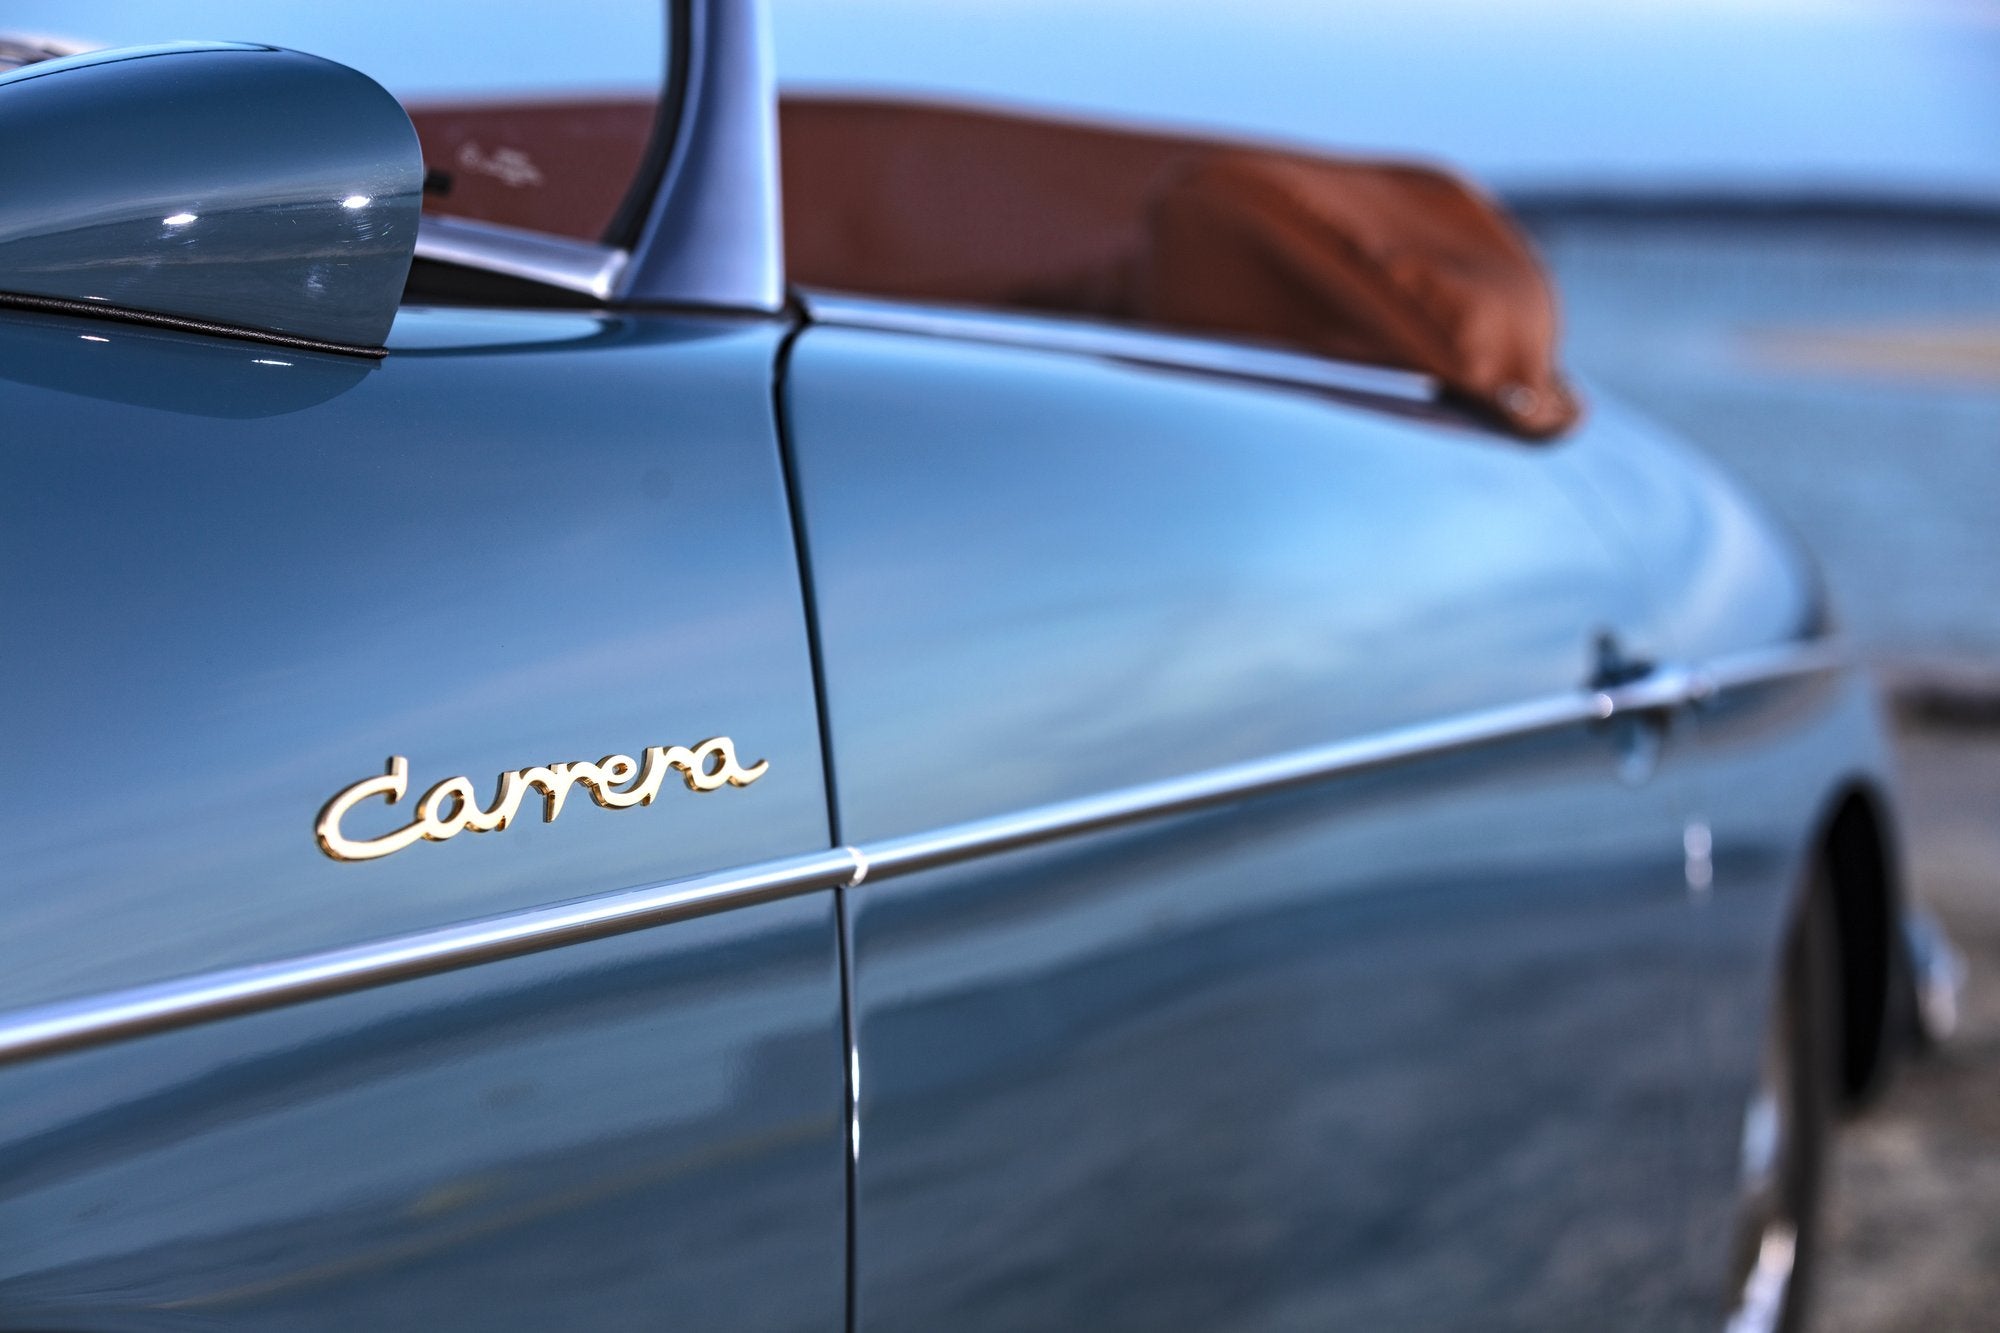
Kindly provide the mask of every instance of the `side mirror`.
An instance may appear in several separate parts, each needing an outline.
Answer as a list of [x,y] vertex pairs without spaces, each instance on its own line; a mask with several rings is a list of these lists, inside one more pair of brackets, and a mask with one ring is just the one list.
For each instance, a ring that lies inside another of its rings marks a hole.
[[0,79],[0,305],[109,317],[338,351],[380,354],[407,277],[417,231],[424,168],[416,134],[398,102],[371,79],[338,64],[288,50],[228,42],[111,49],[25,66]]

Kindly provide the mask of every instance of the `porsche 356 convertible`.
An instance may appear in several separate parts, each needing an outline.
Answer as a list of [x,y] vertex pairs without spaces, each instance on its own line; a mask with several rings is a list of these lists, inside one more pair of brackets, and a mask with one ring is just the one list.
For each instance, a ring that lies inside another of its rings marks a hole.
[[16,43],[0,88],[0,379],[5,635],[0,640],[0,1329],[610,1327],[886,1329],[1784,1327],[1801,1319],[1830,1120],[1880,1081],[1913,1021],[1884,734],[1806,558],[1697,453],[1562,374],[1554,295],[1497,205],[1442,170],[959,105],[776,95],[754,4],[671,0],[658,91],[644,100],[399,99],[356,68],[274,45],[120,32]]

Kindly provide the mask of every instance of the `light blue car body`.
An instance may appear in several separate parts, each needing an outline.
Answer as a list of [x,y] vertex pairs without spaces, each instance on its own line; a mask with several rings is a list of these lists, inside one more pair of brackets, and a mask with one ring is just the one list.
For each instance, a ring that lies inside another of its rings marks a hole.
[[[1600,396],[1567,438],[1526,445],[1409,395],[1206,369],[1199,340],[1094,343],[1088,325],[774,295],[773,238],[718,231],[713,200],[769,198],[768,108],[743,9],[718,3],[686,18],[707,73],[663,191],[614,290],[573,309],[403,305],[380,357],[27,304],[1,311],[0,658],[0,1329],[684,1326],[688,1328],[1677,1327],[1721,1320],[1745,1111],[1757,1087],[1783,938],[1812,866],[1831,865],[1848,977],[1843,1079],[1857,1095],[1885,1068],[1904,1008],[1890,779],[1870,688],[1841,658],[1812,568],[1752,504],[1688,450]],[[328,798],[406,758],[405,802],[357,807],[352,829],[387,833],[429,785],[721,736],[768,769],[754,783],[606,810],[575,789],[560,815],[341,862],[314,840]]]

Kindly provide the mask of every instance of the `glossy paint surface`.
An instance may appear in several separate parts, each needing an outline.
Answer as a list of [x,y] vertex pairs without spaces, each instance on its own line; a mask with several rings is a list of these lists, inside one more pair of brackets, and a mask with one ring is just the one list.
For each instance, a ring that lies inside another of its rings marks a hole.
[[1593,393],[1590,426],[1550,453],[1551,469],[1606,540],[1625,555],[1634,574],[1634,635],[1646,653],[1690,663],[1828,634],[1834,628],[1817,575],[1799,544],[1774,523],[1769,514],[1704,455],[1605,394]]
[[[1673,814],[1642,735],[1581,727],[1177,820],[862,887],[849,895],[862,1096],[856,1234],[861,1324],[867,1328],[1405,1324],[1537,1327],[1602,1318],[1674,1320],[1692,1299],[1680,1268],[1688,1205],[1679,1185],[1695,927]],[[793,351],[786,403],[820,629],[841,838],[856,842],[1582,686],[1598,632],[1644,631],[1650,613],[1635,579],[1549,473],[1548,454],[1451,427],[1389,418],[1315,395],[1040,353],[812,328]]]
[[296,52],[234,43],[122,48],[33,65],[0,77],[0,250],[0,293],[57,298],[363,347],[380,346],[395,315],[415,241],[423,168],[415,132],[397,102],[371,80],[347,68]]
[[[12,1007],[825,848],[829,834],[803,610],[772,415],[771,373],[780,327],[743,321],[406,311],[379,365],[49,315],[0,314],[0,387],[12,426],[5,442],[5,773],[0,1003]],[[845,1125],[841,982],[833,892],[20,1065],[0,1074],[0,1327],[656,1326],[837,1327],[845,1284]],[[697,794],[675,782],[652,807],[602,810],[574,792],[560,817],[339,864],[314,845],[313,819],[329,795],[406,754],[416,788],[399,808],[356,811],[357,834],[401,823],[423,785],[464,772],[485,792],[505,769],[720,735],[771,767],[753,786]]]
[[833,895],[825,893],[576,948],[0,1071],[0,1327],[45,1329],[688,1328],[839,1329],[845,1260],[843,1077]]
[[[1756,1091],[1783,943],[1835,800],[1850,791],[1867,792],[1894,821],[1894,781],[1883,727],[1868,680],[1857,670],[1836,677],[1734,691],[1676,723],[1667,748],[1668,786],[1684,827],[1697,830],[1694,847],[1710,885],[1698,895],[1694,1030],[1698,1058],[1688,1083],[1691,1154],[1685,1185],[1691,1205],[1687,1268],[1692,1282],[1719,1285],[1734,1231],[1741,1176],[1740,1136],[1744,1110]],[[1595,427],[1562,450],[1557,461],[1598,523],[1632,554],[1650,614],[1647,638],[1682,660],[1784,643],[1827,631],[1834,616],[1814,570],[1795,544],[1707,459],[1614,403],[1599,401]]]
[[1595,671],[1594,638],[1644,613],[1624,604],[1629,575],[1545,470],[1545,452],[1466,429],[1402,421],[1313,394],[1044,352],[818,327],[799,340],[786,383],[819,607],[844,841],[868,841],[1485,707],[1582,689]]
[[[1611,408],[1563,446],[1540,450],[1299,391],[1030,350],[815,327],[789,358],[784,402],[821,635],[838,804],[829,829],[805,621],[770,396],[782,328],[751,320],[405,311],[382,365],[51,316],[0,313],[5,636],[0,664],[10,762],[0,794],[0,1004],[10,1007],[828,847],[881,840],[1582,688],[1607,630],[1633,657],[1688,661],[1792,641],[1823,619],[1809,571],[1729,487]],[[862,1328],[1714,1325],[1739,1141],[1777,945],[1811,829],[1829,790],[1882,766],[1864,691],[1842,678],[1747,691],[1666,729],[1582,726],[858,887],[846,896],[860,1084],[855,1295]],[[834,893],[820,893],[0,1071],[0,1327],[840,1326],[845,1289],[842,982]],[[404,752],[414,785],[725,734],[773,769],[755,785],[615,812],[575,796],[560,818],[338,865],[311,842],[319,803]],[[1684,833],[1714,826],[1713,883],[1696,893]]]
[[[0,314],[0,370],[10,418],[0,496],[10,630],[0,648],[9,755],[0,818],[10,869],[0,893],[0,1006],[11,1008],[827,847],[826,813],[805,626],[771,419],[770,370],[779,329],[758,323],[407,312],[380,365],[58,317]],[[485,799],[502,771],[699,741],[720,734],[771,769],[752,786],[691,793],[676,780],[652,806],[610,811],[573,792],[558,821],[544,824],[532,800],[514,825],[351,864],[328,859],[313,839],[317,813],[332,795],[407,755],[413,790],[396,809],[371,800],[347,821],[356,837],[389,832],[433,783],[463,773]]]
[[[1689,1264],[1698,1276],[1722,1272],[1731,1241],[1740,1180],[1743,1113],[1756,1091],[1770,1013],[1780,984],[1778,962],[1839,794],[1863,789],[1880,802],[1894,839],[1894,786],[1885,735],[1873,686],[1858,672],[1841,679],[1737,692],[1697,715],[1681,737],[1679,800],[1710,837],[1713,885],[1701,910],[1696,1030],[1701,1056],[1691,1083],[1695,1153],[1686,1182],[1694,1208]],[[1901,948],[1900,935],[1859,941],[1866,949]]]

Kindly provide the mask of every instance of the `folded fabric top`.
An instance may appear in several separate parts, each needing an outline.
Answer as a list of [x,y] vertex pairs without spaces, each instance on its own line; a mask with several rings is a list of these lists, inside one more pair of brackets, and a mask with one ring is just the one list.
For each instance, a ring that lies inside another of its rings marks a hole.
[[789,276],[800,284],[881,296],[1082,314],[1169,329],[1256,337],[1336,358],[1424,372],[1455,397],[1525,437],[1551,437],[1574,423],[1580,411],[1555,362],[1558,320],[1552,285],[1522,235],[1497,205],[1452,174],[1422,165],[1335,158],[1208,139],[1130,131],[926,103],[787,97],[781,104],[785,232]]

